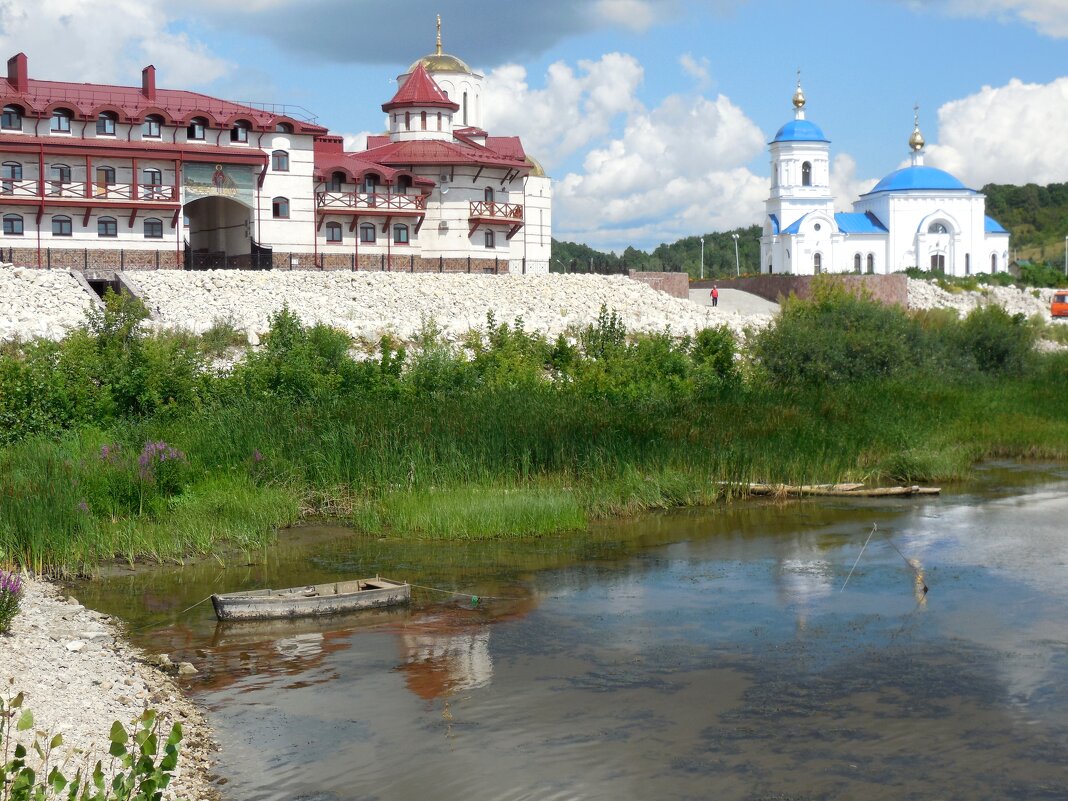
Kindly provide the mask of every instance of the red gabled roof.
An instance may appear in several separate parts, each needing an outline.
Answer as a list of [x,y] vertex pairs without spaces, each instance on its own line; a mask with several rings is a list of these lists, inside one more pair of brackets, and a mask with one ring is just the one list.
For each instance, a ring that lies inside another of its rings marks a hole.
[[398,108],[427,107],[435,107],[446,108],[454,112],[459,110],[460,105],[450,100],[443,90],[439,87],[420,62],[391,100],[382,106],[383,111],[388,112]]
[[[514,152],[501,154],[489,148],[475,145],[454,143],[437,140],[414,140],[410,141],[393,142],[372,148],[359,154],[361,158],[380,164],[415,165],[426,165],[473,164],[513,168],[525,170],[529,168],[524,155],[517,156]],[[515,143],[522,155],[522,147],[515,138]]]
[[20,54],[9,61],[8,78],[0,77],[0,100],[3,104],[14,103],[22,106],[28,116],[48,116],[56,107],[69,108],[78,119],[90,120],[105,110],[118,114],[121,122],[142,122],[147,114],[159,114],[170,124],[185,124],[193,117],[203,116],[216,127],[227,127],[238,119],[245,119],[257,130],[270,130],[279,122],[288,122],[296,133],[319,135],[327,133],[327,129],[313,123],[294,118],[284,113],[278,113],[185,90],[155,89],[155,68],[146,67],[146,85],[139,87],[29,79],[25,74],[26,58]]

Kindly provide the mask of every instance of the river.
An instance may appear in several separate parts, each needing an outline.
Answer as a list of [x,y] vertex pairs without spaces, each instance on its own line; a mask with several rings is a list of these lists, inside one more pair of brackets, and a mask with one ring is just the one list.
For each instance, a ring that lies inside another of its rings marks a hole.
[[[313,527],[288,531],[268,552],[236,555],[174,569],[118,571],[75,590],[87,605],[125,617],[137,644],[198,666],[187,690],[206,710],[221,743],[218,770],[222,796],[235,801],[430,798],[443,801],[546,799],[737,799],[741,801],[808,801],[818,799],[1068,799],[1068,468],[990,464],[970,483],[936,498],[824,499],[783,504],[749,503],[602,524],[578,540],[479,544],[412,544]],[[288,625],[216,624],[208,603],[185,609],[213,592],[378,573],[420,584],[410,609]]]

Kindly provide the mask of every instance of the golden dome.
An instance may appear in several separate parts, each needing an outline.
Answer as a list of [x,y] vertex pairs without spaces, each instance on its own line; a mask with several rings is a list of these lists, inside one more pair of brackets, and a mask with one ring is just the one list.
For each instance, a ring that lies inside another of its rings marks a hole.
[[543,167],[537,159],[526,153],[526,161],[531,167],[530,177],[545,177],[546,175]]
[[457,57],[443,53],[433,53],[422,57],[411,64],[406,72],[411,73],[421,62],[428,73],[443,72],[457,72],[469,74],[473,74],[471,68],[463,61]]
[[800,70],[798,70],[798,76],[797,87],[792,99],[792,103],[796,109],[801,109],[806,105],[806,101],[801,84],[800,74]]
[[908,141],[910,149],[914,151],[920,151],[925,145],[925,140],[920,130],[918,122],[918,105],[914,110],[914,129]]

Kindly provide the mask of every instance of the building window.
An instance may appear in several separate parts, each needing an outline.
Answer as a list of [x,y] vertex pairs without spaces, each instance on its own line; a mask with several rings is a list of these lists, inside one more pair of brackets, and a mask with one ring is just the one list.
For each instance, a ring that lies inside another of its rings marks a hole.
[[280,133],[291,134],[293,131],[293,126],[285,122],[281,122],[275,125],[275,132]]
[[107,197],[109,187],[115,184],[115,169],[107,166],[102,166],[97,168],[96,175],[96,184],[95,195]]
[[144,220],[143,227],[143,234],[146,239],[163,239],[163,225],[162,220],[155,218],[149,218]]
[[806,161],[802,165],[802,186],[812,186],[812,168],[811,163]]
[[425,110],[421,112],[421,129],[425,131],[427,128],[427,113]]
[[103,112],[98,117],[96,123],[96,134],[99,136],[114,136],[116,133],[116,126],[117,116],[111,112]]
[[495,232],[491,230],[487,230],[484,232],[485,246],[487,248],[495,248]]
[[857,275],[861,273],[862,259],[861,253],[856,253],[854,257],[854,271]]
[[484,190],[484,201],[487,203],[494,203],[494,189],[491,187],[486,187]]
[[945,256],[942,254],[931,254],[931,272],[945,272]]
[[161,138],[161,132],[162,118],[157,115],[150,115],[142,122],[142,138]]
[[58,164],[54,164],[50,167],[52,186],[53,190],[60,191],[71,182],[71,169],[68,165]]
[[365,223],[360,226],[360,241],[363,243],[376,243],[376,233],[375,226],[369,223]]
[[970,258],[970,254],[966,252],[965,257],[965,275],[970,275],[971,271]]
[[52,114],[50,128],[51,132],[70,133],[70,125],[72,116],[71,112],[65,109],[56,109]]
[[334,192],[341,192],[343,184],[345,180],[345,175],[340,172],[334,172],[331,176],[331,178],[327,186],[327,191]]
[[998,270],[998,262],[997,253],[991,255],[991,272],[995,274]]
[[20,215],[14,214],[8,214],[3,216],[3,231],[4,235],[22,236],[24,232],[23,219]]
[[23,113],[20,107],[13,105],[7,105],[3,107],[1,128],[5,130],[22,130],[22,121]]
[[369,174],[364,177],[364,193],[371,195],[377,191],[377,176]]
[[822,270],[822,254],[816,253],[813,257],[813,262],[814,274],[820,274]]
[[947,234],[948,230],[946,226],[942,223],[932,223],[928,229],[928,233],[933,234]]
[[287,151],[281,150],[276,150],[272,152],[272,170],[278,172],[289,172],[289,155]]
[[867,256],[867,274],[874,274],[875,270],[875,261],[874,254],[870,253]]
[[0,194],[11,194],[15,190],[15,181],[21,181],[23,176],[23,168],[21,163],[13,162],[4,162],[0,167]]
[[142,172],[145,199],[156,199],[162,196],[162,174],[161,170],[153,168],[146,168]]
[[404,224],[395,224],[393,227],[393,240],[394,244],[409,244],[409,237],[408,226]]
[[207,122],[204,118],[196,117],[191,120],[187,127],[187,140],[193,140],[197,141],[205,139],[205,133],[207,126]]
[[437,131],[443,131],[442,113],[438,111],[437,116]]
[[405,112],[405,130],[410,130],[411,124],[411,116],[410,112]]
[[233,143],[248,143],[248,134],[250,126],[248,122],[239,119],[233,126],[230,133],[230,141]]
[[335,222],[331,222],[326,224],[326,239],[328,243],[338,243],[342,242],[342,227],[340,223]]
[[52,216],[52,235],[58,237],[67,237],[72,236],[72,225],[71,218],[66,216]]
[[462,97],[462,121],[464,126],[468,126],[468,95],[467,91],[464,91]]
[[98,220],[98,236],[112,238],[117,236],[117,222],[115,218],[109,217],[100,217]]
[[275,197],[272,201],[272,216],[276,219],[288,219],[290,215],[289,199],[282,197]]

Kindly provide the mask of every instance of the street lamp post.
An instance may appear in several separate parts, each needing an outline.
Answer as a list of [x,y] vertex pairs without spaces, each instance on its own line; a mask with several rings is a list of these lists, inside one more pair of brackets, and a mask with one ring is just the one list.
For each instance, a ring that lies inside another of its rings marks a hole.
[[734,241],[736,260],[736,276],[740,276],[740,267],[738,247],[739,234],[733,232],[732,237]]
[[[704,236],[701,236],[700,241],[700,279],[703,280],[704,278]],[[1068,241],[1068,237],[1066,237],[1066,241]]]

